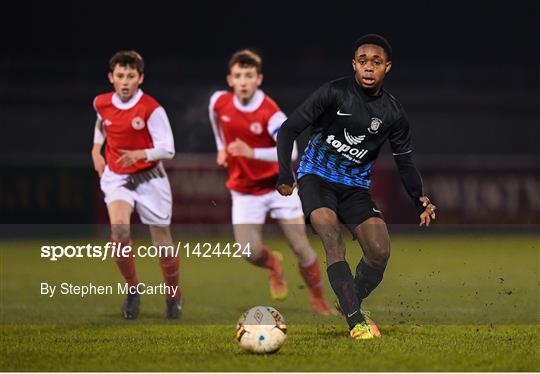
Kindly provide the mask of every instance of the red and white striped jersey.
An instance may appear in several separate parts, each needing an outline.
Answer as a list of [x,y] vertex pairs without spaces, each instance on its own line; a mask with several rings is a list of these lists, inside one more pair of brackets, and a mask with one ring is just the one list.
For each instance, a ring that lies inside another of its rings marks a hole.
[[[269,148],[276,147],[276,136],[281,124],[285,121],[286,117],[275,102],[261,90],[257,90],[248,104],[243,105],[231,91],[216,91],[210,99],[209,112],[218,150],[226,149],[226,146],[237,138],[245,142],[252,148]],[[277,180],[278,170],[278,163],[228,155],[227,159],[229,176],[226,186],[231,190],[242,193],[258,195],[273,191]]]
[[[104,134],[107,140],[105,153],[107,164],[111,171],[121,174],[130,174],[153,166],[158,163],[149,156],[149,160],[140,160],[132,166],[126,168],[116,162],[121,155],[119,149],[133,150],[140,149],[151,150],[155,147],[164,148],[174,153],[174,145],[168,119],[163,109],[155,99],[139,90],[128,102],[122,102],[114,92],[98,95],[94,100],[94,107],[100,120],[102,121]],[[161,142],[152,138],[158,133],[163,138]],[[154,122],[154,132],[150,128]]]

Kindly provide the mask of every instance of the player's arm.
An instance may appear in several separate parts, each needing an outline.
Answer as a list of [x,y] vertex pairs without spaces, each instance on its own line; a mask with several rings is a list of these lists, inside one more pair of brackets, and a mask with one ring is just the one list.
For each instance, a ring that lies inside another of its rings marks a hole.
[[99,177],[101,177],[104,171],[106,163],[104,158],[101,153],[102,147],[105,140],[105,133],[103,127],[103,123],[101,119],[98,114],[95,125],[94,130],[94,136],[93,145],[91,153],[93,163],[95,171],[98,173]]
[[334,104],[335,99],[329,83],[327,83],[314,92],[301,106],[296,109],[288,119],[284,122],[279,131],[277,138],[277,151],[279,167],[279,175],[277,183],[277,188],[280,194],[287,196],[291,194],[296,184],[292,171],[291,157],[294,143],[296,139],[303,131],[317,120],[328,108]]
[[175,151],[174,140],[171,127],[166,112],[162,107],[158,107],[150,116],[147,122],[148,130],[152,139],[153,146],[152,148],[133,150],[119,150],[122,155],[117,161],[117,163],[121,163],[124,167],[128,167],[141,160],[150,161],[155,161],[171,159],[175,156]]
[[[236,139],[227,146],[227,151],[233,156],[239,156],[269,162],[278,162],[277,147],[257,147],[253,148],[240,139]],[[283,123],[287,118],[283,112],[278,111],[272,115],[268,121],[267,131],[277,144],[277,136]],[[295,142],[292,153],[292,159],[295,160],[298,154],[296,142]]]
[[224,144],[223,135],[218,126],[217,120],[214,108],[216,102],[218,98],[222,95],[224,91],[217,91],[211,96],[209,105],[208,109],[210,122],[214,136],[216,144],[217,152],[216,158],[216,162],[219,166],[226,167],[228,166],[227,161],[227,151]]
[[428,197],[424,194],[422,178],[413,161],[412,154],[410,127],[407,117],[404,113],[403,115],[394,126],[389,138],[391,147],[401,180],[407,192],[413,201],[420,217],[420,226],[424,225],[429,226],[431,219],[436,219],[435,211],[436,207],[430,201]]

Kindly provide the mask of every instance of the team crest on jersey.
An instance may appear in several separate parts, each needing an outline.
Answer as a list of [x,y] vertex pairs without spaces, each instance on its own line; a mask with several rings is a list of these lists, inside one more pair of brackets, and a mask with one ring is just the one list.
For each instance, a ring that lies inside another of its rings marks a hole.
[[111,121],[107,119],[106,118],[103,122],[104,127],[105,126],[109,126],[112,125],[112,121]]
[[222,115],[221,118],[222,121],[225,122],[231,122],[231,118],[230,117],[226,115]]
[[134,130],[141,130],[145,127],[145,123],[143,119],[140,117],[138,116],[134,118],[131,123]]
[[368,132],[372,134],[377,134],[380,126],[382,124],[382,120],[376,117],[372,117],[370,127],[368,128]]
[[250,127],[250,131],[255,134],[258,135],[260,135],[263,131],[262,126],[260,123],[256,122],[252,123],[251,123]]

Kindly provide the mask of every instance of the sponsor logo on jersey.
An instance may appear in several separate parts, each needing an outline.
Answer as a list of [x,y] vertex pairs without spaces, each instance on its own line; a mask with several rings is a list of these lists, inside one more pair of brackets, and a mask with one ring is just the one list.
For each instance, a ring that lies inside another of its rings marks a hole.
[[340,108],[337,112],[337,115],[340,116],[352,116],[352,113],[349,113],[341,112],[341,110]]
[[221,118],[222,121],[225,122],[231,122],[231,118],[230,117],[226,115],[222,115]]
[[262,126],[260,123],[256,122],[250,124],[250,131],[255,134],[258,135],[260,135],[263,131]]
[[366,149],[362,149],[356,148],[344,143],[337,139],[335,139],[335,135],[327,135],[326,142],[332,146],[339,153],[344,157],[356,163],[361,163],[361,159],[367,154],[368,150]]
[[344,135],[347,142],[351,145],[357,145],[359,144],[365,139],[365,135],[355,136],[352,135],[348,133],[346,128],[344,128]]
[[382,120],[376,117],[372,117],[370,127],[368,128],[368,132],[372,134],[377,134],[379,128],[382,123]]
[[112,121],[107,119],[106,118],[103,122],[104,127],[105,126],[109,126],[112,125]]
[[138,116],[134,118],[131,123],[134,130],[141,130],[145,127],[145,123],[143,119],[140,117]]

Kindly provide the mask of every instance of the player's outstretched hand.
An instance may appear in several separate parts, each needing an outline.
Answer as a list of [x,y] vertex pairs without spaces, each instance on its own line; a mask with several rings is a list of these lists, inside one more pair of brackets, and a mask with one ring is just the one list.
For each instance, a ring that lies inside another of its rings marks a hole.
[[216,163],[220,166],[225,168],[228,166],[227,159],[227,151],[223,149],[224,150],[218,150],[216,158]]
[[95,171],[97,172],[99,177],[101,177],[104,171],[106,163],[104,157],[99,153],[96,154],[92,153],[92,158]]
[[254,158],[254,150],[248,144],[241,140],[237,138],[227,146],[227,150],[231,155],[235,157],[239,157]]
[[146,159],[146,152],[143,150],[129,150],[119,149],[119,152],[123,155],[117,159],[116,163],[118,164],[122,164],[123,167],[128,167],[133,165],[134,164],[138,161],[144,159]]
[[296,182],[294,182],[292,188],[290,185],[284,184],[280,184],[277,189],[280,194],[284,196],[290,196],[293,192],[297,185]]
[[422,202],[422,206],[426,209],[420,215],[420,226],[424,225],[429,226],[431,220],[435,220],[436,216],[435,211],[438,208],[433,204],[432,204],[427,196],[423,196],[418,199]]

